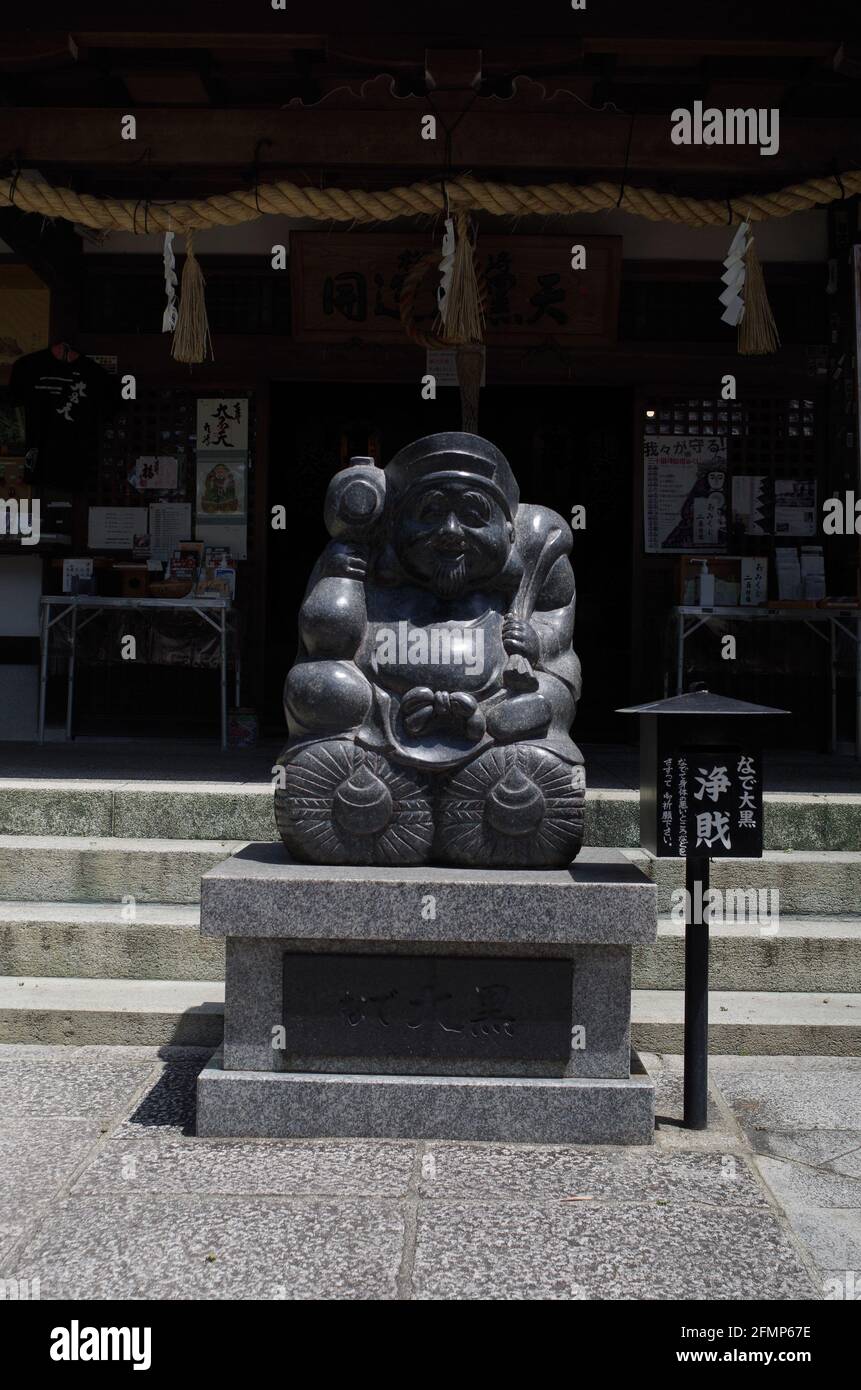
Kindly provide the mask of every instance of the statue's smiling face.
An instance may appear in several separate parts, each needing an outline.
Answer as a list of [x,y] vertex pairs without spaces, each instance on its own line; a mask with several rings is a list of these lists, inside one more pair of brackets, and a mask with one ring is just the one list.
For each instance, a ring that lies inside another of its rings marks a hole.
[[513,529],[499,503],[479,486],[452,481],[430,481],[427,486],[410,494],[397,519],[394,540],[396,552],[405,571],[428,586],[442,597],[455,597],[498,575],[507,561],[513,538]]

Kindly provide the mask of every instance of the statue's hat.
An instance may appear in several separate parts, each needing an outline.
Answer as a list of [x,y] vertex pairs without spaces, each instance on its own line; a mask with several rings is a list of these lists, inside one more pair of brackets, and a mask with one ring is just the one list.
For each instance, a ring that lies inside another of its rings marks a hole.
[[476,435],[460,432],[443,432],[419,439],[398,452],[385,468],[389,483],[399,498],[420,484],[425,484],[429,479],[465,481],[478,484],[499,502],[509,519],[513,520],[519,501],[519,487],[507,460],[495,445]]

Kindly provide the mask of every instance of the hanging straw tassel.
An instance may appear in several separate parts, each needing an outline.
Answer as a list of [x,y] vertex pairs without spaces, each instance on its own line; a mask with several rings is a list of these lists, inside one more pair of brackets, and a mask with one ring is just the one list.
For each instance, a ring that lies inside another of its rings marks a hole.
[[780,341],[775,321],[768,300],[762,269],[752,236],[745,255],[745,277],[743,293],[744,311],[738,328],[738,352],[743,355],[763,355],[775,352],[780,345]]
[[186,234],[186,255],[182,274],[179,313],[172,346],[172,355],[177,361],[185,363],[202,363],[208,354],[213,357],[205,300],[205,282],[201,269],[194,253],[194,232],[189,230]]
[[461,398],[462,430],[468,433],[477,433],[481,382],[484,365],[483,329],[484,317],[476,274],[469,217],[464,211],[455,215],[456,238],[445,302],[444,324],[447,339],[456,343],[456,367]]
[[469,218],[465,212],[460,212],[456,214],[456,238],[449,291],[446,298],[445,332],[447,337],[461,343],[481,343],[483,336],[484,318],[475,269]]

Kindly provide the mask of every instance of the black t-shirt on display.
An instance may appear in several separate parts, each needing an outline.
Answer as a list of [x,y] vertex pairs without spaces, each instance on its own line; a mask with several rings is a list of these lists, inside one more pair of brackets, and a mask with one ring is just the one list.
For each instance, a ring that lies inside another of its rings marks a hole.
[[25,406],[27,448],[37,450],[35,489],[76,491],[86,486],[95,473],[99,420],[114,413],[120,403],[118,385],[97,362],[78,354],[73,361],[58,358],[50,348],[19,358],[13,365],[9,385],[13,399]]

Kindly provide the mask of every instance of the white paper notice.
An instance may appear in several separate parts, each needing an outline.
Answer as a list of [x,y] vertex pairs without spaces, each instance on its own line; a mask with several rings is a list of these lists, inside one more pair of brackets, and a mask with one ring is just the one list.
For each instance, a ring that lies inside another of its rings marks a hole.
[[71,592],[73,578],[79,578],[90,579],[93,574],[93,560],[89,557],[79,559],[63,559],[63,593]]
[[103,507],[90,507],[89,512],[88,537],[88,547],[92,549],[105,549],[128,550],[132,548],[135,535],[146,530],[147,509],[126,507],[113,508]]
[[770,510],[766,493],[766,477],[762,475],[736,475],[732,481],[732,508],[734,520],[739,523],[743,532],[750,535],[764,535],[769,533],[765,524]]
[[812,480],[786,480],[776,479],[775,484],[775,515],[774,528],[776,536],[816,536],[816,483]]
[[767,603],[767,557],[741,557],[740,568],[740,589],[739,602],[740,606],[757,606]]
[[191,503],[163,503],[149,505],[149,530],[151,541],[150,558],[162,562],[168,560],[181,541],[192,539]]
[[[428,348],[426,354],[426,373],[434,377],[437,387],[448,386],[458,387],[459,383],[457,372],[457,362],[456,349],[432,349]],[[482,355],[482,370],[481,387],[486,386],[486,350]]]

